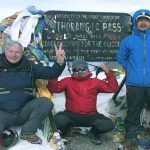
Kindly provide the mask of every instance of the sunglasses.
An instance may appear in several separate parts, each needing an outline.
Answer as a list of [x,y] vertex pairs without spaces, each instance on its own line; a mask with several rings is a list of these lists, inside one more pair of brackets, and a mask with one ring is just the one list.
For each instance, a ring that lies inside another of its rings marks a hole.
[[71,71],[75,72],[73,73],[83,71],[88,71],[88,68],[86,67],[83,68],[75,68]]

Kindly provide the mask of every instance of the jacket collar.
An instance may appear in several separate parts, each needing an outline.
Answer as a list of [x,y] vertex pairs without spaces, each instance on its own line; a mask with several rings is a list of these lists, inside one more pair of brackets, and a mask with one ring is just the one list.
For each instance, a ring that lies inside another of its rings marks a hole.
[[73,79],[83,81],[81,80],[86,80],[92,76],[92,73],[88,71],[86,75],[82,77],[83,76],[76,76],[72,74],[72,77]]

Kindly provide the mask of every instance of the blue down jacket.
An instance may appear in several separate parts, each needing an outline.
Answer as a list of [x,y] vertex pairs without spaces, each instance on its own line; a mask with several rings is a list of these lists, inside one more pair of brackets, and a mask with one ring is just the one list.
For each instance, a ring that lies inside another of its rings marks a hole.
[[136,24],[136,20],[137,16],[138,16],[144,12],[149,15],[150,15],[150,11],[142,9],[134,13],[133,20],[133,34],[128,36],[122,40],[117,56],[118,61],[120,64],[125,70],[127,74],[126,85],[138,86],[143,87],[150,87],[150,31],[149,29],[147,30],[143,33],[138,30]]
[[19,63],[15,64],[12,64],[7,61],[5,55],[3,54],[1,55],[0,56],[0,110],[2,110],[8,112],[17,112],[28,102],[34,98],[35,98],[35,96],[31,90],[36,87],[35,86],[35,80],[38,79],[50,79],[57,78],[62,72],[64,70],[65,64],[62,66],[56,63],[51,67],[43,67],[43,65],[36,64],[29,62],[24,56],[22,59]]

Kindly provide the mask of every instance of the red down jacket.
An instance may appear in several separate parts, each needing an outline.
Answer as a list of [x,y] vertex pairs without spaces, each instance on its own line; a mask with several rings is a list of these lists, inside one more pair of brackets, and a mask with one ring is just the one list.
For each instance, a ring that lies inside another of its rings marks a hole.
[[106,81],[95,78],[89,78],[93,75],[89,72],[86,77],[81,77],[77,76],[67,77],[59,81],[57,80],[59,79],[53,79],[48,81],[49,90],[53,93],[56,93],[65,92],[66,100],[66,110],[74,113],[81,114],[97,114],[96,103],[98,93],[112,93],[116,92],[118,88],[118,84],[117,81],[112,72],[111,72],[105,75],[107,76]]

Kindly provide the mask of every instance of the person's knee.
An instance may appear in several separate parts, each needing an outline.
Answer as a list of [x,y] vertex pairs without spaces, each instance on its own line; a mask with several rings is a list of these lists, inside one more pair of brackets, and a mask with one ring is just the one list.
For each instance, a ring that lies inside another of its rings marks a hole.
[[51,111],[52,110],[54,106],[53,102],[49,99],[45,97],[41,97],[43,98],[40,98],[40,109],[44,109],[46,111]]
[[108,127],[108,131],[112,131],[115,127],[115,124],[112,122],[111,121]]
[[58,128],[61,127],[59,128],[67,126],[71,121],[70,120],[67,116],[62,115],[58,114],[57,113],[54,117],[56,123]]
[[105,123],[104,120],[101,120],[99,119],[95,121],[93,125],[95,126],[93,127],[95,127],[101,132],[99,133],[103,133],[107,132],[112,131],[115,127],[114,123],[110,120],[105,120]]

